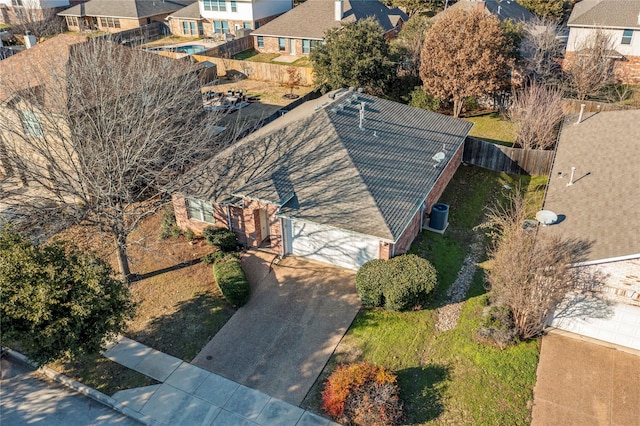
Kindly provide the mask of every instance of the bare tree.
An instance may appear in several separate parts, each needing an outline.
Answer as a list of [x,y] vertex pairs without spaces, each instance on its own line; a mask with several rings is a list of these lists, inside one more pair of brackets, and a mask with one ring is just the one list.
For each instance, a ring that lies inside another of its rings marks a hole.
[[507,72],[511,65],[509,54],[511,48],[496,17],[479,11],[449,10],[427,30],[421,55],[420,75],[424,90],[435,97],[453,102],[453,116],[458,118],[466,98],[494,93],[508,84]]
[[566,59],[568,63],[566,67],[567,77],[570,88],[575,92],[578,99],[583,100],[590,96],[596,95],[607,85],[613,81],[613,44],[610,36],[599,28],[583,41],[576,46],[574,57]]
[[14,36],[19,44],[24,44],[23,34],[30,33],[34,35],[38,38],[49,37],[62,33],[66,28],[65,22],[61,17],[57,16],[56,9],[52,8],[40,8],[40,1],[36,0],[22,0],[21,5],[12,7],[11,26],[10,31]]
[[590,276],[585,268],[575,267],[576,263],[584,261],[592,244],[581,240],[565,239],[538,232],[536,227],[528,228],[524,226],[529,213],[522,191],[516,189],[504,205],[495,205],[488,211],[488,221],[484,226],[492,229],[493,243],[491,250],[487,278],[490,285],[489,297],[495,305],[507,307],[511,311],[518,336],[522,339],[529,339],[542,333],[548,318],[557,304],[572,290],[589,290],[599,284],[597,278]]
[[430,19],[422,15],[415,15],[404,25],[397,38],[391,41],[393,47],[399,52],[402,59],[402,69],[412,76],[419,77],[420,61],[420,57],[425,36],[431,23]]
[[289,66],[291,67],[287,67],[286,71],[287,79],[283,82],[283,86],[291,90],[286,96],[292,99],[299,96],[293,94],[294,89],[300,86],[301,80],[301,76],[298,68],[293,66]]
[[510,105],[506,112],[508,117],[515,125],[518,132],[515,143],[518,147],[528,149],[552,149],[555,144],[557,132],[563,118],[562,101],[563,95],[560,89],[544,86],[536,83],[532,83],[514,94]]
[[[114,237],[120,271],[127,279],[131,274],[127,254],[127,237],[144,218],[152,214],[167,201],[167,196],[190,183],[177,178],[186,170],[215,153],[222,144],[209,133],[218,118],[204,113],[198,75],[194,67],[188,63],[94,39],[70,45],[68,60],[52,57],[42,65],[36,62],[20,73],[2,73],[0,99],[6,105],[0,108],[0,133],[5,137],[4,151],[13,171],[26,177],[34,194],[48,205],[54,200],[67,218],[81,220],[87,224],[95,225]],[[4,201],[24,208],[35,199],[6,194]],[[10,67],[13,62],[0,65]]]
[[521,49],[526,77],[535,82],[544,84],[555,83],[561,78],[561,70],[560,59],[564,50],[562,44],[561,38],[562,32],[559,22],[552,20],[539,18],[525,24],[525,35],[521,44]]

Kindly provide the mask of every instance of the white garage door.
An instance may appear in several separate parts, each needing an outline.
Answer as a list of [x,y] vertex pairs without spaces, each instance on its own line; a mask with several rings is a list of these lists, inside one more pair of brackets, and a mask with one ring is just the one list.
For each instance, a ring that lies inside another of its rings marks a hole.
[[352,269],[357,269],[368,261],[379,257],[379,239],[349,232],[321,225],[287,219],[285,225],[286,233],[286,249],[287,253]]

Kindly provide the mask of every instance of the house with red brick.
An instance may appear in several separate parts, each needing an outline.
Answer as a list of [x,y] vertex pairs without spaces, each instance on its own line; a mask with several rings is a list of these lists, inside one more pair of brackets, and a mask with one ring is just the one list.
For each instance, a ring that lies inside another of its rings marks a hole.
[[91,0],[85,3],[78,4],[57,14],[64,18],[70,31],[96,30],[113,33],[136,28],[155,22],[163,22],[168,15],[193,3],[196,0]]
[[385,31],[385,36],[389,39],[394,38],[407,20],[408,16],[399,8],[392,8],[377,0],[308,0],[251,33],[254,38],[254,48],[260,52],[267,53],[279,53],[285,55],[308,55],[317,45],[323,41],[326,31],[339,26],[343,23],[374,17]]
[[603,286],[597,290],[606,303],[597,303],[582,294],[568,300],[555,313],[551,321],[551,326],[585,336],[640,350],[640,207],[640,191],[637,160],[640,156],[640,109],[586,114],[582,117],[568,116],[562,126],[544,203],[544,209],[552,211],[562,220],[552,225],[539,228],[539,233],[570,239],[590,241],[592,246],[584,261],[575,267],[586,268],[592,274],[601,278]]
[[570,62],[575,55],[586,54],[580,52],[588,39],[597,31],[602,31],[611,38],[612,48],[611,56],[614,61],[614,70],[616,78],[622,82],[630,84],[640,84],[640,0],[582,0],[575,5],[568,21],[569,33],[566,51],[566,61]]
[[51,18],[55,13],[72,5],[80,2],[83,0],[0,0],[0,24],[22,24],[32,22],[36,22]]
[[240,242],[250,247],[266,247],[281,255],[294,255],[354,269],[373,259],[387,259],[407,251],[424,224],[425,215],[436,202],[461,163],[464,141],[473,123],[356,92],[344,90],[306,103],[272,122],[184,176],[189,182],[187,189],[172,198],[178,226],[200,233],[207,226],[225,227],[234,231]]

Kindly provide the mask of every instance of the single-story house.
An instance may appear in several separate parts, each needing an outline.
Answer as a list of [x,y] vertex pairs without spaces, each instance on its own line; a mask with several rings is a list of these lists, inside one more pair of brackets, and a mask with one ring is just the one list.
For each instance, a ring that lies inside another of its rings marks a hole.
[[308,0],[251,33],[254,38],[254,49],[264,53],[278,53],[288,55],[308,55],[317,45],[323,41],[326,31],[339,26],[343,23],[352,22],[374,16],[385,32],[385,36],[389,39],[394,38],[409,18],[401,9],[388,7],[382,2],[375,0]]
[[241,243],[253,247],[266,247],[281,255],[291,254],[354,269],[373,259],[387,259],[407,251],[422,227],[425,216],[440,196],[461,163],[464,142],[472,123],[349,90],[345,90],[306,103],[272,122],[184,176],[186,189],[172,198],[178,226],[200,233],[207,225],[233,229]]
[[168,15],[193,3],[196,0],[91,0],[62,11],[57,15],[65,18],[69,31],[98,30],[113,33],[136,28],[155,22],[163,22]]
[[[585,114],[580,123],[575,115],[567,117],[561,129],[555,158],[544,203],[544,209],[553,211],[561,220],[550,226],[541,227],[539,232],[569,238],[591,241],[593,245],[586,262],[578,266],[586,267],[605,278],[604,287],[601,291],[607,299],[615,303],[613,316],[605,318],[591,318],[587,308],[585,318],[557,316],[551,325],[598,339],[640,349],[640,186],[638,180],[640,149],[640,110],[627,110]],[[624,314],[615,314],[618,310]]]

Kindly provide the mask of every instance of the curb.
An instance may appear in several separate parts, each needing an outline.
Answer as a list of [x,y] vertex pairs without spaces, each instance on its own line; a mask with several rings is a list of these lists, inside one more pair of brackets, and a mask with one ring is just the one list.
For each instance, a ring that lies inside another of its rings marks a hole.
[[31,361],[25,355],[8,348],[3,348],[6,354],[20,361],[37,369],[43,373],[48,377],[63,385],[76,391],[110,408],[147,426],[162,426],[162,424],[145,415],[125,406],[118,401],[92,388],[74,380],[45,366],[41,366]]

